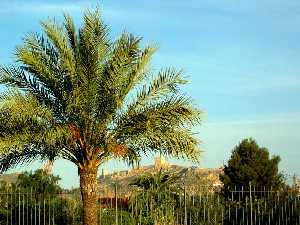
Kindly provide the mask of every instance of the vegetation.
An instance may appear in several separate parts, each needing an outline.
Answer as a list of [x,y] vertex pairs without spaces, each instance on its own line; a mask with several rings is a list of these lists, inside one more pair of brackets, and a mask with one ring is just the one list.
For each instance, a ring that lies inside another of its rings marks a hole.
[[[286,204],[290,201],[284,191],[287,187],[284,183],[283,175],[278,170],[278,165],[280,161],[280,156],[274,156],[270,158],[268,149],[259,146],[254,139],[243,139],[234,149],[228,163],[224,168],[224,173],[220,175],[220,179],[223,183],[222,194],[224,198],[224,204],[227,210],[224,224],[232,224],[232,218],[230,218],[230,208],[234,208],[236,210],[235,221],[243,221],[250,220],[253,215],[260,214],[261,218],[268,219],[275,222],[279,220],[276,216],[271,219],[270,215],[276,210],[279,212],[283,207],[282,203]],[[259,208],[264,205],[265,210],[262,212]],[[296,197],[293,193],[293,199]],[[292,194],[289,190],[288,194]],[[279,199],[283,199],[280,202]],[[274,210],[274,206],[277,206]]]
[[62,195],[58,194],[63,190],[57,183],[60,178],[46,173],[42,170],[38,170],[34,172],[26,172],[19,175],[16,183],[10,183],[2,182],[0,185],[0,200],[1,204],[0,211],[0,224],[7,224],[7,221],[12,224],[18,224],[20,219],[24,225],[34,224],[36,220],[37,222],[46,219],[46,224],[52,225],[53,223],[63,225],[79,225],[81,219],[80,198],[74,195]]
[[57,194],[61,192],[62,190],[60,186],[58,184],[58,180],[59,182],[60,178],[51,174],[45,174],[43,170],[39,169],[34,172],[26,172],[19,175],[17,181],[16,186],[20,192],[26,193],[35,192],[33,193],[44,194]]
[[218,193],[212,191],[212,189],[196,189],[190,190],[188,186],[190,184],[185,184],[186,180],[182,177],[180,173],[171,173],[160,170],[158,173],[149,174],[145,174],[139,177],[132,185],[138,187],[131,196],[130,201],[131,205],[130,209],[136,221],[138,221],[142,224],[156,225],[163,224],[184,224],[186,219],[187,224],[195,225],[204,224],[221,224],[224,215],[224,206]]
[[166,155],[197,160],[199,156],[198,142],[191,132],[191,127],[200,123],[200,111],[194,107],[189,98],[180,92],[179,86],[186,83],[182,76],[182,71],[170,68],[159,71],[155,76],[148,65],[156,49],[150,46],[141,47],[141,38],[125,32],[113,42],[110,38],[107,26],[102,22],[99,10],[84,13],[82,26],[77,30],[71,17],[66,14],[63,24],[58,24],[54,21],[42,22],[43,34],[31,33],[24,37],[24,42],[15,49],[16,64],[0,68],[0,84],[4,84],[10,90],[1,95],[0,118],[0,173],[21,163],[29,163],[36,159],[47,160],[66,159],[74,163],[78,168],[84,213],[83,218],[83,225],[97,225],[96,210],[97,171],[100,164],[112,158],[118,158],[132,164],[139,161],[141,154],[153,151]]
[[[101,213],[100,219],[101,223],[99,224],[108,225],[115,224],[116,221],[115,218],[116,211],[113,209],[102,209],[100,213]],[[117,214],[118,216],[118,224],[127,225],[135,225],[137,224],[134,218],[131,216],[130,212],[122,210],[118,210]]]
[[225,165],[224,169],[224,173],[220,175],[220,179],[223,184],[223,192],[229,189],[234,190],[235,187],[239,188],[243,186],[248,188],[250,183],[254,187],[270,189],[271,187],[275,190],[283,186],[283,176],[278,171],[278,165],[280,161],[280,157],[278,156],[269,157],[269,150],[263,147],[259,147],[254,139],[244,139],[235,147],[229,160],[227,165]]
[[[192,191],[185,189],[181,179],[180,174],[160,171],[157,173],[141,175],[132,185],[136,187],[131,195],[128,208],[128,199],[117,193],[118,198],[110,196],[103,196],[98,202],[98,212],[97,216],[102,225],[106,225],[115,224],[116,216],[119,224],[133,225],[142,224],[154,225],[155,224],[183,224],[200,225],[211,224],[215,225],[226,224],[250,224],[251,217],[253,221],[261,221],[261,224],[276,224],[280,222],[282,224],[299,224],[299,199],[296,192],[289,189],[284,189],[274,192],[258,190],[252,190],[252,198],[244,193],[247,197],[243,200],[241,192],[232,192],[232,197],[224,201],[219,193],[208,189]],[[0,224],[18,224],[20,220],[23,225],[34,224],[34,221],[39,221],[43,224],[78,225],[82,225],[82,204],[79,192],[69,191],[69,193],[59,194],[54,194],[53,189],[48,189],[43,194],[35,192],[25,193],[27,189],[32,190],[28,185],[30,179],[34,180],[35,185],[47,181],[50,186],[58,187],[53,181],[55,177],[42,172],[39,170],[33,173],[31,172],[19,177],[27,182],[17,181],[13,190],[12,185],[3,183],[0,187]],[[261,192],[260,196],[256,195],[257,191]]]
[[152,224],[156,225],[163,224],[174,224],[174,213],[176,202],[178,196],[174,186],[179,177],[174,174],[165,173],[161,169],[158,173],[154,174],[146,174],[139,177],[132,185],[138,187],[138,190],[131,196],[130,201],[131,209],[134,215],[135,219],[143,224]]

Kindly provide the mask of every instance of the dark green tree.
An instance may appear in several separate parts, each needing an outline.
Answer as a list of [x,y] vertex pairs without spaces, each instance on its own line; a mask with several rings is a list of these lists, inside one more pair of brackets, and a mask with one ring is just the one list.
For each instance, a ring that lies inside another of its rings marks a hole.
[[224,173],[220,175],[220,179],[223,184],[225,189],[244,186],[244,187],[248,187],[250,183],[254,187],[263,187],[277,189],[283,186],[283,176],[278,170],[278,165],[280,161],[280,156],[273,156],[270,158],[268,149],[263,147],[259,146],[254,139],[249,138],[243,140],[235,147],[229,160],[227,165],[224,166]]
[[[25,172],[19,175],[15,183],[4,183],[0,184],[0,191],[2,194],[0,197],[0,224],[7,224],[7,221],[12,224],[17,224],[20,219],[26,224],[39,219],[39,215],[30,213],[36,208],[42,206],[48,209],[55,209],[54,216],[55,223],[63,225],[68,224],[73,224],[68,220],[70,213],[69,204],[71,199],[68,196],[62,197],[58,194],[62,190],[58,183],[60,178],[51,174],[46,173],[40,169],[33,172]],[[40,212],[40,218],[47,218],[47,225],[50,217],[49,212],[43,211]],[[75,217],[74,212],[71,217]],[[80,209],[80,205],[78,204],[78,209]]]
[[[258,145],[254,139],[249,138],[241,141],[233,150],[231,157],[228,162],[228,165],[225,165],[223,173],[220,175],[220,179],[223,183],[222,193],[226,210],[224,224],[233,224],[239,221],[254,220],[255,215],[260,215],[260,218],[268,218],[272,210],[274,205],[278,204],[278,197],[275,191],[282,190],[285,186],[283,176],[278,170],[278,165],[280,161],[280,156],[274,156],[270,157],[268,149]],[[268,209],[272,209],[263,211],[257,209],[263,206]],[[229,215],[233,210],[235,213],[235,217]]]
[[43,170],[39,169],[34,172],[26,172],[19,175],[16,184],[18,189],[22,192],[29,193],[32,191],[35,193],[42,194],[56,194],[62,191],[61,187],[59,186],[58,181],[61,179],[57,176],[55,176],[51,174],[46,174]]

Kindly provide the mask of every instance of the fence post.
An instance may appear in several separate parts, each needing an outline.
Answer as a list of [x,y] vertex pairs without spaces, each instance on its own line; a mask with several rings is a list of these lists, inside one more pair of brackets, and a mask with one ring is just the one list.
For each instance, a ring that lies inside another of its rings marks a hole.
[[24,195],[25,195],[23,191],[22,198],[22,217],[23,223],[22,224],[24,225],[25,221],[24,223],[25,219],[25,212],[24,214],[25,210],[25,202],[24,197],[25,199]]
[[[246,210],[242,209],[242,224],[245,224],[245,211]],[[242,186],[241,189],[241,196],[243,202],[244,200],[244,186]],[[240,196],[239,194],[239,201],[241,201]]]
[[6,224],[9,225],[9,197],[8,190],[6,190],[6,198],[7,196],[6,201],[7,206],[6,213]]
[[184,225],[187,225],[187,212],[186,197],[186,186],[184,186]]
[[117,209],[118,211],[117,203],[118,199],[117,201],[117,185],[115,182],[115,191],[114,189],[115,195],[115,225],[118,225],[118,216]]
[[252,209],[253,211],[252,206],[252,195],[251,191],[252,193],[251,186],[251,182],[250,180],[249,185],[250,191],[249,189],[250,193],[250,224],[253,225],[253,220],[252,216],[253,212]]
[[32,201],[33,203],[32,196],[32,186],[30,189],[30,224],[33,224],[32,219],[33,212],[33,208],[32,203],[33,205]]
[[21,194],[20,187],[18,187],[18,224],[21,225]]
[[101,225],[101,218],[102,214],[101,216],[102,213],[102,209],[101,208],[102,204],[101,206],[102,202],[101,197],[101,191],[99,187],[98,192],[98,197],[99,211],[99,223],[97,224]]

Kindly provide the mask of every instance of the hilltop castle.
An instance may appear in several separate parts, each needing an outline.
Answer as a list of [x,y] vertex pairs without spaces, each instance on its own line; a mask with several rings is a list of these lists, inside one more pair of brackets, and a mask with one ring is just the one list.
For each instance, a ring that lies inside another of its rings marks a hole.
[[155,164],[154,165],[155,169],[168,169],[170,166],[170,164],[166,161],[165,157],[164,157],[160,155],[161,156],[155,157],[155,162],[154,162]]

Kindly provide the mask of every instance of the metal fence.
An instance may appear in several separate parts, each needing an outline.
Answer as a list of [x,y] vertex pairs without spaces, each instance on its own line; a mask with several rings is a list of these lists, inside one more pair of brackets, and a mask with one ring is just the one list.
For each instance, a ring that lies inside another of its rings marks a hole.
[[[80,210],[78,203],[80,204],[80,196],[75,195],[63,194],[65,193],[52,195],[46,194],[29,193],[15,192],[9,192],[7,193],[0,193],[0,225],[51,225],[58,224],[62,225],[65,224],[75,224],[73,216],[74,210]],[[75,208],[71,207],[75,205]]]
[[[106,195],[102,193],[98,198],[98,225],[142,225],[159,224],[182,225],[259,225],[300,225],[300,199],[294,191],[276,191],[264,188],[235,187],[234,189],[228,191],[226,199],[222,195],[213,191],[197,192],[183,188],[183,190],[159,192],[157,193],[149,191],[137,191],[128,196],[122,196],[115,188],[115,192]],[[8,192],[6,193],[0,193],[0,225],[78,225],[82,224],[82,209],[80,194],[70,194],[64,193],[52,195],[43,194],[15,192]]]

